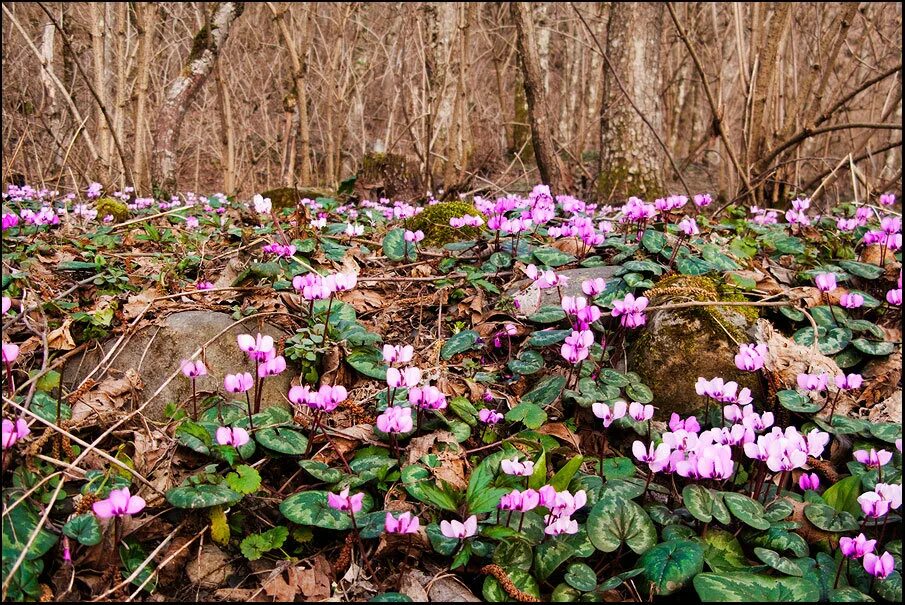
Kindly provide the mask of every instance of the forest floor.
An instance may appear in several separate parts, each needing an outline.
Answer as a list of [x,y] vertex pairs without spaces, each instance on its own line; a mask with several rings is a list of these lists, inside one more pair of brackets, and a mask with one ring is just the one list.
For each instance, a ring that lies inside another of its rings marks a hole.
[[[281,209],[267,201],[181,195],[173,204],[117,193],[69,198],[44,190],[10,188],[3,198],[3,596],[15,600],[317,601],[640,600],[671,594],[702,600],[901,600],[901,204],[892,198],[841,204],[821,216],[802,199],[785,209],[715,208],[704,195],[601,207],[539,187],[527,195],[435,204],[319,198]],[[877,541],[871,553],[856,558],[850,541],[860,533]]]

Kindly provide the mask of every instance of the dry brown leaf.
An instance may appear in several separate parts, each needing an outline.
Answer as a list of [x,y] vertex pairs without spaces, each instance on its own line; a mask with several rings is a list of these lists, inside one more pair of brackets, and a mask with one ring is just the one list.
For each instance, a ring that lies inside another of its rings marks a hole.
[[296,566],[296,584],[298,588],[308,600],[321,600],[329,598],[331,595],[332,574],[333,572],[330,564],[324,556],[319,554],[314,559],[313,565],[311,569],[302,569]]
[[428,594],[425,590],[421,582],[415,575],[411,569],[401,576],[399,583],[399,592],[410,597],[415,602],[427,602],[429,599]]
[[583,250],[585,246],[577,237],[568,237],[559,239],[552,243],[551,246],[565,253],[577,257]]
[[[278,573],[273,573],[266,581],[262,583],[262,588],[267,595],[273,597],[276,601],[285,602],[289,602],[294,600],[298,589],[297,578],[298,580],[298,572],[291,567]],[[288,573],[289,577],[289,583],[284,577],[284,572]]]
[[353,306],[357,311],[361,312],[383,308],[386,304],[384,297],[379,293],[373,290],[357,288],[345,291],[336,296],[338,299]]
[[413,464],[429,453],[437,456],[440,462],[438,467],[430,469],[436,478],[445,481],[457,489],[465,490],[468,485],[465,475],[465,463],[464,459],[465,453],[455,440],[455,436],[450,431],[436,431],[430,434],[412,439],[408,449],[408,463]]
[[430,264],[426,263],[421,263],[412,268],[409,276],[418,277],[425,277],[429,276],[434,275],[433,268]]
[[538,429],[539,433],[550,435],[559,438],[573,446],[576,450],[580,450],[580,437],[570,431],[568,427],[562,423],[547,423]]
[[902,374],[902,350],[900,348],[889,356],[869,361],[861,372],[866,386],[861,394],[861,399],[866,407],[871,407],[889,398],[898,388]]
[[70,327],[72,322],[71,318],[67,318],[61,326],[47,334],[47,342],[50,349],[66,351],[73,350],[76,346],[74,340],[70,332]]
[[89,419],[93,417],[93,422],[97,422],[99,418],[118,411],[124,407],[127,402],[132,402],[134,393],[143,389],[143,385],[140,375],[134,369],[130,368],[121,379],[109,378],[100,383],[79,398],[72,406],[72,423],[81,426]]
[[263,595],[262,591],[258,589],[225,588],[216,590],[213,594],[215,600],[221,601],[248,602],[270,602],[270,599]]
[[129,297],[127,301],[123,306],[124,320],[131,321],[140,315],[153,300],[161,295],[160,291],[155,288],[151,288]]

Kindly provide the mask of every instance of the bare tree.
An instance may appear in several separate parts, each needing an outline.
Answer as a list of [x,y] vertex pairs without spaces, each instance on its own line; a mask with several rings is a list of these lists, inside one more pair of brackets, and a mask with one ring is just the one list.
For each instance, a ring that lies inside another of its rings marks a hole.
[[516,25],[518,49],[531,128],[532,142],[539,173],[542,181],[557,192],[567,190],[565,172],[554,151],[543,82],[537,50],[537,38],[531,13],[530,3],[518,2],[512,4],[512,15]]
[[174,191],[176,187],[177,171],[176,166],[177,148],[181,126],[190,103],[197,94],[211,72],[218,56],[229,35],[233,23],[242,13],[245,7],[244,2],[223,2],[215,5],[210,15],[209,22],[195,35],[192,48],[183,71],[170,86],[156,120],[154,146],[151,156],[152,183],[166,191]]
[[[652,130],[661,131],[663,124],[663,106],[659,94],[661,82],[661,41],[664,7],[656,3],[612,3],[607,27],[606,50],[612,69],[604,68],[604,95],[601,115],[600,169],[597,192],[605,199],[623,199],[631,195],[648,198],[662,193],[664,153]],[[622,87],[638,107],[637,111],[627,102]],[[639,114],[643,114],[653,127],[648,127]]]

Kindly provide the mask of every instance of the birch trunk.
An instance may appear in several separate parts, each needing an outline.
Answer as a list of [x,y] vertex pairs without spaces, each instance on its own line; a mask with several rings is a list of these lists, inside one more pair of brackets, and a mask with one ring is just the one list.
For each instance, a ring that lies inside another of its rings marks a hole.
[[182,71],[168,89],[156,120],[154,142],[151,158],[153,184],[170,193],[175,191],[177,183],[177,169],[176,162],[181,126],[191,102],[195,97],[210,74],[235,20],[244,11],[244,2],[224,2],[215,4],[208,24],[196,34],[191,52]]
[[147,109],[149,97],[150,66],[154,43],[157,20],[157,9],[149,4],[140,2],[135,4],[135,18],[138,41],[138,54],[136,72],[136,82],[134,124],[134,151],[132,172],[135,181],[134,185],[137,191],[147,191],[144,187],[150,184],[148,172],[147,135],[148,130],[147,117]]

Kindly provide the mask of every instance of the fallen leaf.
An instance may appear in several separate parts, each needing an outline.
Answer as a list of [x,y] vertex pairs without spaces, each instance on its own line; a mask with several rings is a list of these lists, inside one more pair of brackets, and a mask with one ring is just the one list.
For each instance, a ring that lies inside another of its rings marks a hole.
[[143,291],[135,295],[129,297],[127,301],[123,306],[124,320],[131,321],[140,315],[157,297],[161,296],[160,291],[154,288]]
[[580,450],[580,438],[575,434],[563,423],[546,423],[538,429],[539,433],[550,435],[559,438],[573,446],[576,450]]
[[411,569],[400,577],[399,584],[399,592],[410,597],[415,602],[427,602],[429,599],[428,594],[419,580],[414,574]]
[[47,342],[50,349],[66,351],[73,350],[76,346],[74,340],[70,332],[70,327],[72,322],[72,318],[67,318],[61,326],[47,334]]
[[323,600],[331,597],[332,572],[332,568],[330,564],[323,555],[318,554],[314,559],[312,569],[307,569],[295,568],[296,575],[296,584],[298,588],[308,600]]
[[356,288],[352,290],[346,290],[337,295],[338,299],[353,306],[359,312],[383,308],[386,302],[383,296],[379,293],[373,290]]
[[89,418],[93,418],[92,422],[97,423],[103,418],[108,418],[111,413],[118,413],[126,404],[134,401],[134,394],[144,388],[139,373],[130,367],[122,378],[117,379],[109,378],[100,383],[77,399],[72,405],[72,415],[71,424],[83,426]]

